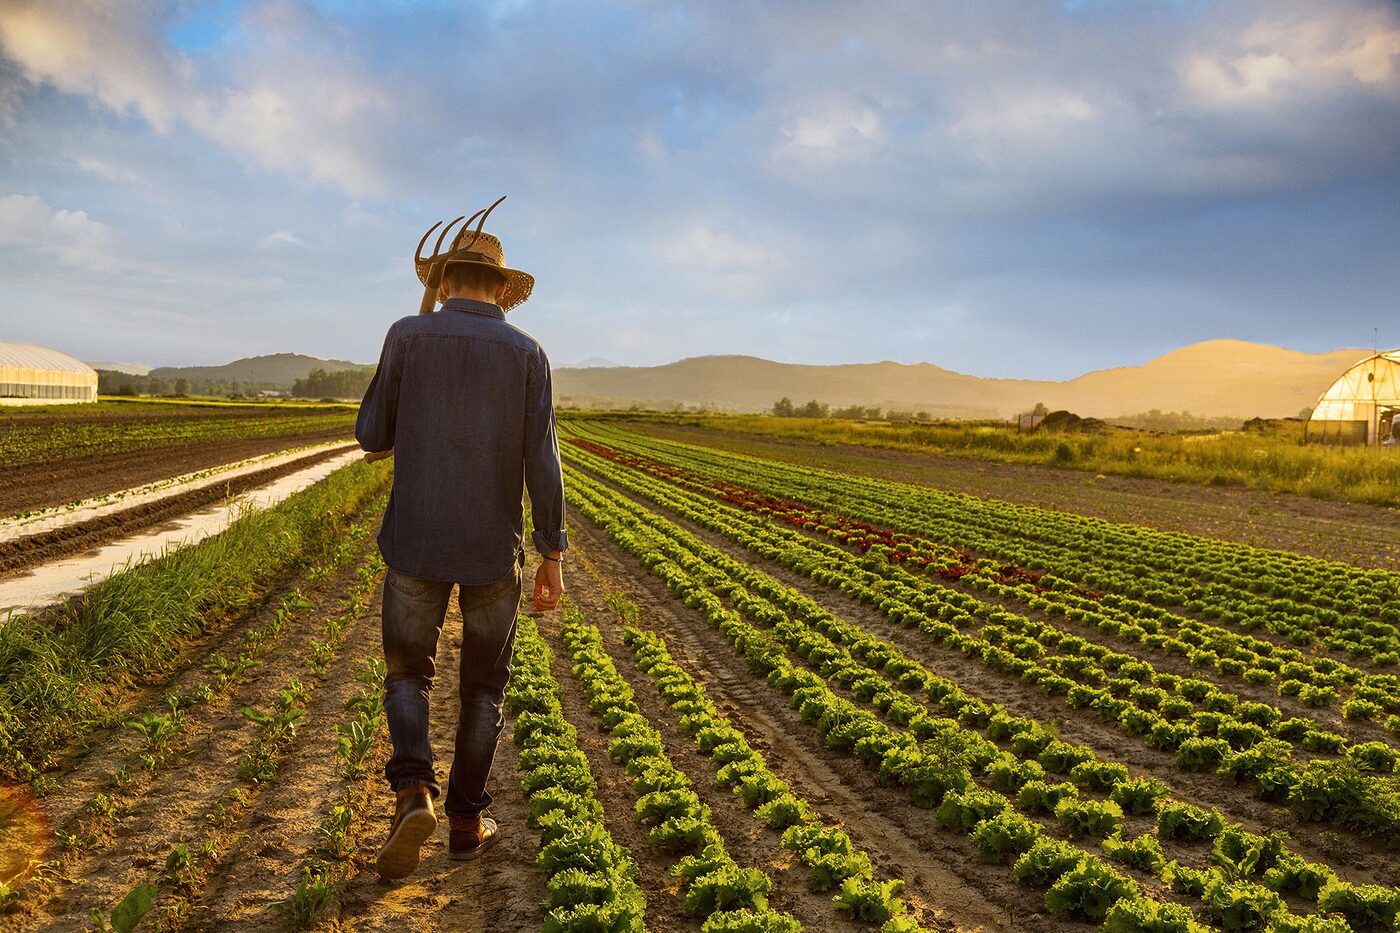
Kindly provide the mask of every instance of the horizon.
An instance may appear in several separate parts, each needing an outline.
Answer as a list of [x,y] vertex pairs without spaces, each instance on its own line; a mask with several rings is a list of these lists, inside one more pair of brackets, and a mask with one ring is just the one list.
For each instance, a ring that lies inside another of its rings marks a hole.
[[[599,363],[585,361],[573,362],[550,362],[553,370],[594,368],[649,369],[676,365],[694,360],[717,359],[746,359],[786,366],[825,367],[897,365],[902,367],[931,366],[953,374],[991,380],[1065,382],[1103,371],[1145,366],[1164,357],[1209,344],[1226,343],[1240,343],[1255,348],[1315,356],[1323,356],[1347,352],[1362,354],[1358,361],[1374,353],[1394,353],[1400,349],[1343,347],[1311,352],[1275,344],[1267,344],[1228,338],[1214,338],[1180,346],[1139,362],[1125,362],[1089,370],[1059,379],[1041,379],[1013,376],[988,376],[956,370],[930,360],[903,362],[891,359],[856,361],[841,363],[809,363],[777,360],[753,354],[715,353],[683,357],[662,363],[638,366],[607,361]],[[347,363],[360,367],[372,367],[377,364],[372,361],[339,360],[298,351],[279,351],[274,353],[258,354],[212,364],[173,364],[151,365],[143,361],[81,361],[90,367],[112,371],[111,366],[138,366],[152,370],[173,369],[219,368],[255,360],[287,356],[308,358],[324,363]]]
[[[198,366],[315,344],[318,357],[374,359],[390,322],[414,310],[421,294],[409,257],[423,229],[509,194],[490,221],[513,265],[537,274],[536,294],[509,318],[540,339],[551,358],[655,367],[691,355],[754,355],[786,363],[923,362],[981,377],[1054,380],[1145,361],[1202,340],[1235,339],[1325,353],[1334,342],[1370,345],[1374,327],[1394,326],[1400,267],[1400,5],[1386,0],[1096,3],[1042,2],[969,12],[922,4],[776,4],[736,11],[684,1],[664,8],[600,2],[565,8],[516,2],[353,4],[337,0],[244,0],[148,5],[16,0],[0,8],[0,166],[0,338],[50,346],[81,358]],[[466,73],[455,64],[466,47],[479,65]]]

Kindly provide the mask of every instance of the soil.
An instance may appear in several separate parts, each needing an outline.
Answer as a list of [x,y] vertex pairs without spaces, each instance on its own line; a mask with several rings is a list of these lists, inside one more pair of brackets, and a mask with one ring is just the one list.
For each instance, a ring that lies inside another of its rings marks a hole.
[[625,427],[642,433],[797,464],[938,487],[946,490],[1173,531],[1179,531],[1267,548],[1287,550],[1378,569],[1400,570],[1400,540],[1394,531],[1400,521],[1400,510],[1378,506],[1321,500],[1291,494],[1136,477],[1096,474],[1072,469],[945,456],[939,454],[849,445],[823,445],[800,440],[735,434],[712,428],[648,422],[625,422]]
[[298,459],[269,468],[240,475],[227,481],[183,492],[175,491],[172,495],[100,517],[0,543],[0,576],[37,566],[71,555],[93,550],[110,541],[123,538],[244,492],[341,454],[353,445],[347,445],[320,450]]
[[175,476],[301,446],[350,438],[352,431],[348,426],[306,433],[256,438],[238,438],[128,450],[115,453],[73,458],[39,464],[0,465],[0,515],[8,515],[61,505],[134,487]]
[[[544,918],[540,905],[546,893],[542,878],[535,869],[539,837],[524,823],[529,809],[519,784],[517,750],[511,741],[512,719],[508,718],[500,739],[488,789],[494,800],[487,812],[500,825],[501,839],[478,859],[464,862],[447,859],[448,825],[440,797],[436,802],[440,826],[422,850],[422,862],[414,874],[394,883],[380,879],[373,870],[375,854],[386,836],[394,800],[382,776],[387,750],[369,765],[372,787],[365,815],[368,827],[355,860],[355,868],[328,915],[337,928],[376,931],[510,931],[539,930]],[[437,759],[435,766],[445,796],[457,719],[458,660],[461,643],[461,615],[454,597],[439,641],[429,737]],[[380,656],[377,626],[365,656]]]
[[[328,618],[338,613],[338,596],[348,590],[356,575],[353,568],[339,572],[319,587],[307,588],[304,581],[290,581],[260,607],[184,653],[172,676],[135,691],[127,711],[132,718],[147,710],[165,712],[165,693],[188,689],[215,680],[202,664],[213,653],[233,658],[241,653],[243,634],[268,622],[284,595],[298,582],[317,607],[291,619],[259,664],[227,690],[186,709],[184,727],[172,741],[166,758],[151,772],[140,763],[145,743],[133,732],[118,725],[88,737],[84,748],[46,776],[56,787],[40,801],[58,832],[89,837],[86,844],[63,853],[62,876],[45,891],[47,899],[25,900],[24,929],[87,929],[90,909],[109,911],[124,894],[159,870],[170,850],[184,842],[194,851],[211,833],[206,815],[223,805],[233,807],[230,790],[256,795],[259,789],[242,783],[236,775],[237,765],[257,730],[239,711],[244,706],[268,707],[293,676],[308,682],[313,676],[305,664],[309,644]],[[350,630],[326,680],[334,683],[338,669],[351,662],[361,618]],[[114,819],[100,820],[91,813],[91,801],[101,792],[115,802]],[[116,786],[112,778],[125,770],[134,776],[126,786]]]

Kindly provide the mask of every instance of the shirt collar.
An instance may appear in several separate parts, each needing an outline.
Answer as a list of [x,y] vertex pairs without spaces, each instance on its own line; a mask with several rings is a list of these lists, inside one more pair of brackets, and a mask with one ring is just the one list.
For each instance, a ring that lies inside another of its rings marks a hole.
[[497,305],[493,303],[472,299],[453,297],[443,302],[442,309],[446,310],[467,312],[504,320],[505,312]]

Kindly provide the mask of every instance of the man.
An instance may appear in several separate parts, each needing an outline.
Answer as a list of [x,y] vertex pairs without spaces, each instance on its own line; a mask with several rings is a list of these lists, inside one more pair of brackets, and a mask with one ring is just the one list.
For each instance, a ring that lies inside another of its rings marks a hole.
[[397,797],[388,837],[377,857],[376,871],[385,878],[403,878],[418,868],[420,847],[438,827],[432,800],[440,796],[428,733],[429,700],[437,644],[454,583],[463,619],[459,717],[444,810],[450,822],[449,859],[472,859],[497,840],[500,829],[484,812],[492,799],[485,787],[504,720],[502,706],[512,651],[523,567],[522,478],[532,502],[533,544],[541,556],[532,598],[536,612],[554,609],[563,591],[564,503],[548,359],[534,339],[505,321],[505,313],[528,298],[534,278],[505,265],[499,241],[478,228],[465,244],[466,226],[447,251],[415,259],[425,290],[424,313],[399,320],[390,327],[378,366],[360,409],[355,434],[368,459],[395,456],[393,486],[378,540],[388,569],[383,589],[382,630],[387,671],[384,700],[393,750],[384,772]]

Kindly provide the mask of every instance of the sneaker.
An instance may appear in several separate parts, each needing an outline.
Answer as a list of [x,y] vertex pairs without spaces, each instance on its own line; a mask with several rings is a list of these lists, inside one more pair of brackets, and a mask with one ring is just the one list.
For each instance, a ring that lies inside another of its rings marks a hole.
[[448,857],[453,860],[470,860],[476,858],[499,838],[499,828],[495,820],[480,814],[470,818],[450,817],[450,828]]
[[384,879],[398,879],[410,875],[420,864],[420,848],[433,833],[438,825],[426,781],[397,790],[395,811],[390,825],[389,836],[377,856],[376,871]]

